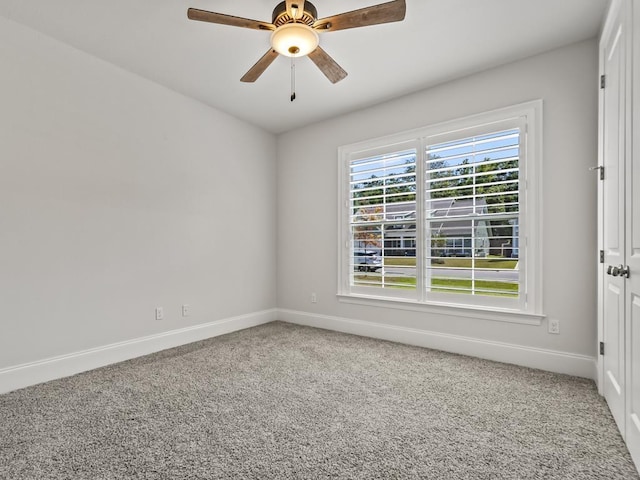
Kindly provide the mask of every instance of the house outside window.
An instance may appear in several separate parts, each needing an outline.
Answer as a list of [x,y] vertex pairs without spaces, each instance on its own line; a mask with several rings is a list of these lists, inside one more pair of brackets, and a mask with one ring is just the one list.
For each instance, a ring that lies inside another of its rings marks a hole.
[[[541,315],[539,212],[539,174],[541,135],[541,102],[537,101],[359,144],[340,147],[340,177],[343,209],[341,213],[339,273],[340,297],[347,298],[396,300],[413,304],[485,309],[537,316]],[[368,249],[380,257],[380,268],[374,271],[360,272],[353,255],[356,249]]]

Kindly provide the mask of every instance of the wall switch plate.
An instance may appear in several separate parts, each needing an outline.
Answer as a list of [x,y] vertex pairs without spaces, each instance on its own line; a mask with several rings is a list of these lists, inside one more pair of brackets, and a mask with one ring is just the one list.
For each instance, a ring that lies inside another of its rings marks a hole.
[[183,304],[182,307],[182,316],[185,317],[189,316],[190,314],[190,305],[186,304]]
[[155,310],[155,316],[156,320],[163,320],[164,316],[163,311],[163,307],[157,307]]
[[548,323],[548,333],[553,334],[559,334],[560,332],[560,320],[558,319],[550,319]]
[[317,303],[317,296],[315,292],[311,294],[311,303]]

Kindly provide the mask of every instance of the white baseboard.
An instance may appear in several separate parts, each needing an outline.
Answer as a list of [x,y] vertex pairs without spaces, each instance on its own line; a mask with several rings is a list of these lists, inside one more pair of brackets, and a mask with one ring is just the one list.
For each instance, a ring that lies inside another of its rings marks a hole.
[[533,368],[596,380],[597,365],[595,357],[492,341],[483,340],[474,338],[370,322],[339,317],[320,315],[304,312],[283,309],[279,309],[277,319],[286,322],[331,330],[429,348]]
[[0,374],[0,394],[21,388],[64,377],[182,345],[267,323],[276,320],[332,330],[483,358],[491,360],[593,379],[597,378],[597,358],[582,355],[497,342],[371,322],[283,309],[271,309],[144,337],[1,369]]
[[271,309],[170,331],[81,351],[16,366],[0,369],[0,394],[21,388],[79,373],[167,349],[271,322],[277,318],[277,309]]

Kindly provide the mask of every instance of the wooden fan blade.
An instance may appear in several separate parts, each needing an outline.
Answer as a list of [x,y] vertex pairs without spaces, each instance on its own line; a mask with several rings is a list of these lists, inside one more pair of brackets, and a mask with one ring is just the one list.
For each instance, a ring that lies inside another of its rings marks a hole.
[[191,8],[188,8],[188,18],[192,20],[200,21],[233,26],[261,30],[275,30],[275,25],[267,22],[263,22],[245,18],[213,12]]
[[286,10],[290,17],[296,20],[301,18],[304,12],[304,8],[305,0],[286,0]]
[[324,74],[334,84],[345,78],[349,74],[336,63],[334,59],[327,54],[319,45],[315,50],[308,55],[309,57]]
[[241,79],[242,82],[255,82],[275,59],[278,55],[277,51],[271,49],[257,61]]
[[405,19],[406,9],[406,0],[395,0],[389,2],[348,12],[317,20],[314,23],[313,28],[322,31],[333,31],[387,23],[399,21]]

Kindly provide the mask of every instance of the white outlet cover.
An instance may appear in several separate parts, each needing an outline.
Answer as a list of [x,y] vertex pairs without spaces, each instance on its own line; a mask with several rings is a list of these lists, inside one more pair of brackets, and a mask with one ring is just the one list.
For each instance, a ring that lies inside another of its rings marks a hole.
[[156,320],[162,320],[164,317],[163,312],[163,308],[161,307],[157,307],[155,311],[155,316]]

